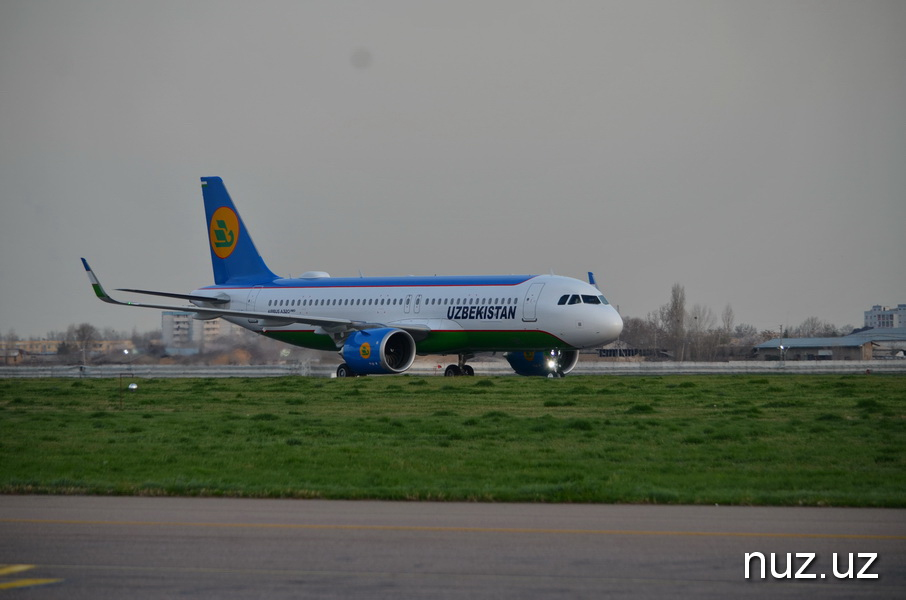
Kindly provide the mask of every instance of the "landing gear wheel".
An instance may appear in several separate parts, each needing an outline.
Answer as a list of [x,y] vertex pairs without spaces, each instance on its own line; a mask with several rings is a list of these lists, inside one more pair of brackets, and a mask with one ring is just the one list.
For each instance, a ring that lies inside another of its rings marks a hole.
[[348,365],[345,362],[337,367],[336,376],[338,378],[355,377],[355,375]]
[[474,369],[469,365],[464,365],[462,368],[462,374],[468,376],[474,376],[475,374]]
[[451,364],[446,367],[444,374],[444,376],[449,377],[453,377],[462,375],[462,370],[456,365]]

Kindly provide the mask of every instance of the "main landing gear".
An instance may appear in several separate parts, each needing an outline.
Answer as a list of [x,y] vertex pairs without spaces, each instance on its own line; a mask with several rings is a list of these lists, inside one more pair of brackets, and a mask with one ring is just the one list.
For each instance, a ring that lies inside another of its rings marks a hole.
[[352,369],[346,363],[342,363],[344,364],[339,365],[336,372],[336,376],[339,378],[353,377],[357,377],[358,375],[352,371]]
[[466,361],[474,356],[470,354],[460,354],[458,364],[452,364],[447,366],[444,372],[444,376],[448,377],[461,376],[474,376],[475,373],[473,368],[465,363]]

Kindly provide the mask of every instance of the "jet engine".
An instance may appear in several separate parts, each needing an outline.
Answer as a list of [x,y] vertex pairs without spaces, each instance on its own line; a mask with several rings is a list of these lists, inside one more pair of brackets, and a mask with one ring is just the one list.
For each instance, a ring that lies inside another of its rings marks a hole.
[[517,374],[527,376],[561,377],[573,370],[578,361],[579,353],[575,350],[562,351],[559,350],[524,352],[510,352],[504,356]]
[[341,377],[348,376],[374,374],[395,374],[404,372],[412,365],[416,352],[415,341],[409,333],[401,329],[389,328],[381,328],[358,331],[349,336],[341,351],[345,363],[338,368],[337,375]]

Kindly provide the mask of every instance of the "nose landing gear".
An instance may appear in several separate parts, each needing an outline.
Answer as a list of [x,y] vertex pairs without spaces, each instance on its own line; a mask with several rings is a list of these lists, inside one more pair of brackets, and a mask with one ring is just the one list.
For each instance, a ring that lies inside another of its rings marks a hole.
[[548,372],[546,376],[549,378],[560,378],[565,377],[565,373],[561,365],[562,363],[561,359],[562,357],[560,350],[555,349],[550,351],[547,361],[547,366]]

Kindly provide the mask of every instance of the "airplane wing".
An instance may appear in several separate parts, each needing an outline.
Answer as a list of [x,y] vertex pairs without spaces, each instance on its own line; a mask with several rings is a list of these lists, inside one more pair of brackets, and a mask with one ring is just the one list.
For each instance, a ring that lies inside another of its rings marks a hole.
[[[101,300],[110,304],[166,310],[172,310],[196,313],[200,319],[212,319],[220,317],[235,317],[256,320],[269,327],[278,327],[299,323],[322,328],[326,334],[334,336],[335,340],[342,340],[353,331],[386,327],[386,324],[364,322],[338,318],[301,315],[277,315],[270,313],[229,309],[213,307],[160,305],[116,300],[106,292],[86,260],[82,257],[83,264],[95,294]],[[123,289],[125,291],[214,303],[221,303],[226,301],[222,298],[141,290]],[[397,327],[409,332],[416,339],[422,339],[430,333],[430,329],[422,325],[410,324]]]
[[230,299],[224,295],[220,296],[206,296],[174,293],[146,290],[120,288],[116,291],[122,291],[134,293],[150,295],[173,298],[182,299],[193,301],[208,302],[215,304],[229,303]]

